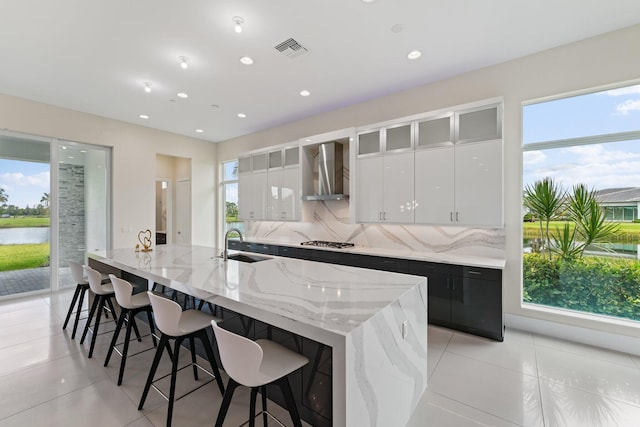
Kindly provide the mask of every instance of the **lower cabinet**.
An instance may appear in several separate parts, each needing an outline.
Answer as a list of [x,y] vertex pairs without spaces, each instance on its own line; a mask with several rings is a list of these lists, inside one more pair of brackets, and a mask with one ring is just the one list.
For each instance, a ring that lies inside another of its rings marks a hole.
[[502,270],[464,266],[342,252],[302,247],[282,246],[229,240],[229,249],[261,253],[328,263],[423,276],[428,278],[428,311],[429,323],[501,341],[504,339],[504,319],[502,303]]
[[502,304],[502,270],[452,265],[448,265],[416,261],[409,261],[409,274],[420,275],[428,278],[428,314],[430,323],[439,325],[502,341],[504,337],[504,326]]

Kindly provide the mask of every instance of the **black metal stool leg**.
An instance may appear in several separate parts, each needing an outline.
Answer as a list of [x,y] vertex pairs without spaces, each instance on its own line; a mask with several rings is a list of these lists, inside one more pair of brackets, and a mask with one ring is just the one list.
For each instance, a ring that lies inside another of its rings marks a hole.
[[223,423],[229,408],[235,390],[239,385],[237,382],[230,378],[225,391],[222,403],[220,407],[216,421],[215,427],[223,427]]
[[290,385],[287,377],[286,376],[277,381],[277,383],[280,387],[288,409],[290,415],[292,420],[295,427],[302,427],[299,414],[297,408]]
[[[128,309],[126,314],[129,318],[129,322],[127,322],[127,327],[125,339],[122,354],[121,362],[117,384],[119,387],[122,383],[126,362],[131,335],[131,331],[132,327],[136,323],[133,323],[132,319],[136,314]],[[121,317],[124,317],[126,315],[123,313],[121,313]]]
[[85,327],[79,344],[83,344],[90,326],[90,324],[92,320],[96,309],[98,305],[99,300],[98,296],[96,296],[93,301]]
[[166,335],[162,334],[155,354],[145,386],[138,406],[138,410],[142,410],[147,396],[153,381],[154,377],[165,347],[170,351],[170,349],[168,346],[168,339]]
[[114,348],[116,345],[119,334],[125,320],[127,311],[129,311],[125,309],[123,309],[117,325],[106,357],[104,363],[104,367],[107,367],[110,361]]
[[194,376],[194,378],[197,382],[198,378],[198,368],[194,365],[197,363],[196,356],[195,345],[195,341],[193,335],[189,337],[189,342],[191,355],[192,365]]
[[89,351],[88,358],[92,358],[93,353],[98,333],[100,323],[101,315],[104,307],[105,299],[104,295],[97,296],[98,300],[98,310],[95,317],[95,322],[91,342]]
[[224,387],[218,367],[212,348],[211,343],[205,330],[200,330],[198,336],[202,342],[206,353],[220,390],[220,391],[224,396],[225,391]]
[[78,325],[80,318],[80,313],[82,309],[84,300],[85,293],[87,292],[87,288],[86,287],[82,287],[80,291],[78,306],[76,313],[73,330],[72,332],[71,339],[75,339],[76,334]]
[[255,427],[255,416],[256,416],[255,412],[256,398],[258,389],[257,387],[253,387],[251,388],[250,401],[250,410],[249,427]]
[[77,285],[70,305],[63,325],[62,329],[65,330],[75,307],[80,291],[81,288],[80,285]]
[[262,406],[263,418],[264,427],[267,427],[268,422],[267,409],[267,389],[266,385],[261,387],[262,402]]
[[177,373],[178,365],[179,353],[180,345],[182,341],[182,337],[175,338],[174,352],[174,356],[172,366],[170,388],[169,393],[169,397],[167,417],[167,427],[171,427],[172,414],[175,397],[175,390]]

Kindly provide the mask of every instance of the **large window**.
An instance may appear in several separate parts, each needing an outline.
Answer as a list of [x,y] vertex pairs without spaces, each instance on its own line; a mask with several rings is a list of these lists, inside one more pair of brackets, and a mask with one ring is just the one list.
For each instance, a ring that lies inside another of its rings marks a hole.
[[559,308],[640,321],[640,221],[637,214],[640,201],[640,84],[548,101],[523,106],[523,302]]
[[244,223],[238,219],[238,160],[221,163],[221,188],[223,203],[223,224],[222,228],[223,234],[231,228],[237,228],[244,233]]

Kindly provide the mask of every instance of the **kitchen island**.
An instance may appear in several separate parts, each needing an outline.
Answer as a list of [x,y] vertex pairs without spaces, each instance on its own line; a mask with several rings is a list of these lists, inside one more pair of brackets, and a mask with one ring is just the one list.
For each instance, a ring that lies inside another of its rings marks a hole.
[[132,249],[120,249],[90,254],[90,263],[96,267],[108,266],[168,287],[300,336],[308,338],[331,348],[332,425],[337,426],[374,426],[405,425],[427,386],[427,280],[422,277],[287,258],[273,257],[253,263],[230,260],[225,262],[217,256],[221,250],[199,246],[161,245],[150,252],[136,252]]

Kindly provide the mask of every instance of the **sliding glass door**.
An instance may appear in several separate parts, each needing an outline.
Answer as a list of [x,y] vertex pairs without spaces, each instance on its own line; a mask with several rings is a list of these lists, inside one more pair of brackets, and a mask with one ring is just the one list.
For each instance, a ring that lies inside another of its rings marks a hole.
[[111,152],[108,148],[0,131],[0,298],[75,286],[68,269],[68,259],[86,263],[86,250],[104,250],[110,246],[110,188]]

